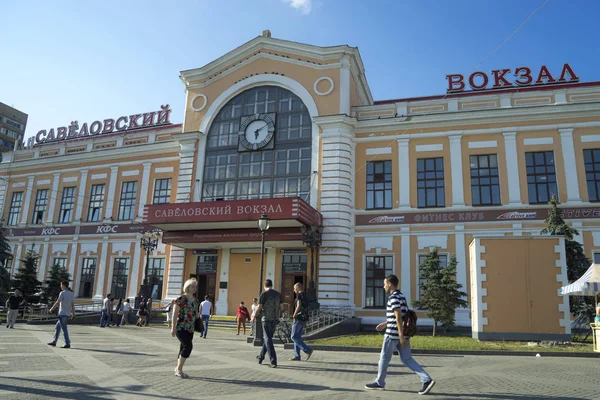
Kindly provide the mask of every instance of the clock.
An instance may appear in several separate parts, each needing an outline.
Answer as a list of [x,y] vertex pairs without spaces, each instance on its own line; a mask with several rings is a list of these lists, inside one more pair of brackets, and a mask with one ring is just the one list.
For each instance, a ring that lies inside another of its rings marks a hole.
[[239,142],[238,151],[254,151],[267,148],[273,148],[273,138],[275,131],[275,113],[257,113],[250,116],[242,117],[240,125],[239,136]]

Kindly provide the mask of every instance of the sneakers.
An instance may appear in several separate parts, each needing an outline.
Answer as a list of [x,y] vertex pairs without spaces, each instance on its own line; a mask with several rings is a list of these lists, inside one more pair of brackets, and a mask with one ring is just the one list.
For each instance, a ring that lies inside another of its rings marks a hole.
[[365,387],[366,389],[377,390],[384,390],[384,387],[380,385],[376,382],[371,382],[373,383],[366,384]]
[[269,364],[269,367],[272,368],[277,368],[277,364]]
[[307,353],[306,360],[304,361],[308,361],[312,355],[314,351],[314,350],[311,349],[310,352]]
[[257,354],[256,359],[258,360],[258,364],[261,365],[262,365],[262,363],[264,359],[260,358],[259,354],[258,356]]
[[176,370],[175,372],[175,376],[185,379],[188,378],[188,375],[182,371]]
[[50,342],[48,343],[47,344],[47,345],[55,347],[56,345],[56,343],[54,342]]
[[71,347],[70,344],[64,344],[66,345],[62,346],[62,348],[66,348],[67,349]]
[[430,392],[434,385],[435,385],[435,381],[434,380],[430,380],[427,382],[423,383],[423,385],[421,389],[418,393],[420,395],[424,395]]
[[299,357],[293,357],[288,360],[290,361],[301,361],[301,358]]

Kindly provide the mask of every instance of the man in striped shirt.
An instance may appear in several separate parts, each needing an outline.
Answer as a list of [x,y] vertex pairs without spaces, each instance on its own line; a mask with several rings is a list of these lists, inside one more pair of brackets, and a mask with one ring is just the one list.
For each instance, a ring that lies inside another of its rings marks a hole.
[[422,387],[418,394],[423,395],[429,393],[435,383],[423,368],[412,358],[410,346],[410,339],[404,336],[402,328],[402,318],[405,317],[408,310],[407,302],[404,296],[398,289],[398,278],[394,275],[389,275],[384,280],[384,287],[385,292],[390,294],[387,304],[387,321],[376,326],[377,331],[386,330],[379,362],[377,379],[373,382],[365,385],[365,388],[370,389],[384,390],[388,365],[392,357],[394,350],[397,349],[400,355],[401,362],[417,374],[422,382]]

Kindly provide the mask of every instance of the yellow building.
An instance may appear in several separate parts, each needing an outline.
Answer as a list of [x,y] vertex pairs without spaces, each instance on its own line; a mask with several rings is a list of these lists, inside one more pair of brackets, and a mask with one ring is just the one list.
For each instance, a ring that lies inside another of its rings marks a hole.
[[[506,74],[483,79],[484,73],[468,79],[474,90],[466,91],[450,76],[448,94],[430,97],[373,101],[358,48],[346,46],[321,47],[275,39],[266,32],[201,68],[180,72],[187,93],[183,126],[167,124],[166,110],[111,121],[84,127],[39,133],[36,146],[12,154],[0,164],[0,201],[16,260],[34,243],[44,267],[59,262],[69,267],[77,296],[98,298],[111,291],[131,297],[137,294],[146,261],[139,245],[140,235],[149,225],[163,230],[162,244],[150,256],[152,271],[163,280],[156,297],[169,299],[180,293],[183,280],[196,275],[202,292],[215,295],[218,314],[232,314],[240,301],[250,302],[258,293],[260,270],[260,236],[256,220],[264,213],[272,220],[267,233],[264,278],[271,278],[290,303],[294,281],[308,284],[311,278],[311,253],[303,242],[302,227],[322,227],[322,242],[316,252],[314,272],[318,299],[322,306],[350,306],[367,324],[380,319],[385,302],[381,279],[394,272],[407,299],[418,298],[419,262],[433,246],[439,248],[443,263],[454,253],[459,261],[456,280],[468,291],[470,285],[468,247],[474,237],[539,234],[551,195],[556,194],[565,210],[565,218],[582,233],[578,238],[591,259],[600,251],[600,180],[600,83],[580,83],[571,68],[551,72],[514,71],[519,80],[511,83]],[[457,310],[457,324],[469,326],[469,310]],[[486,89],[481,80],[495,83]]]

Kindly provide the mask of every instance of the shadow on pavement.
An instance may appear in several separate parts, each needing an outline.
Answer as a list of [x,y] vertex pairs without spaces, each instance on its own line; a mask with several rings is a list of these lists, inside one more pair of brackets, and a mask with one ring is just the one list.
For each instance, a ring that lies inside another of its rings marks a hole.
[[73,348],[70,350],[74,350],[90,352],[106,353],[111,354],[132,355],[138,356],[153,357],[157,357],[160,355],[154,354],[150,354],[134,352],[123,351],[113,350],[101,350],[97,349],[81,348]]
[[266,381],[258,382],[242,380],[225,379],[213,378],[191,377],[188,379],[215,383],[232,384],[253,387],[259,387],[267,389],[286,389],[308,391],[314,391],[312,392],[329,390],[349,392],[362,392],[362,390],[333,388],[327,386],[310,384],[273,381]]
[[[487,393],[469,394],[436,392],[435,388],[428,394],[431,396],[435,396],[435,399],[440,400],[472,399],[483,400],[504,400],[508,399],[515,400],[584,400],[587,398],[579,397],[570,397],[558,396],[538,395],[526,394],[520,395],[512,393],[497,393],[493,394]],[[391,391],[401,393],[415,393],[414,391],[402,390],[389,390]]]
[[[132,395],[137,393],[144,398],[165,398],[165,396],[148,393],[142,391],[148,386],[140,385],[131,385],[122,387],[102,388],[88,384],[49,380],[32,379],[15,377],[11,377],[7,379],[23,382],[23,386],[11,385],[0,383],[0,390],[16,392],[20,394],[25,394],[41,396],[50,398],[67,399],[104,400],[111,398],[115,395],[122,394]],[[56,390],[47,389],[32,387],[28,387],[32,383],[39,384],[52,385],[56,386]],[[63,391],[64,387],[74,389],[74,391]],[[181,400],[193,400],[188,398],[178,397]]]
[[[308,366],[286,365],[278,365],[278,369],[286,369],[302,371],[306,372],[311,371],[320,372],[318,371],[331,372],[352,373],[376,375],[377,373],[377,365],[374,365],[374,370],[361,370],[347,369],[325,368],[316,368]],[[398,376],[414,374],[412,371],[407,372],[389,371],[388,369],[387,376]]]

